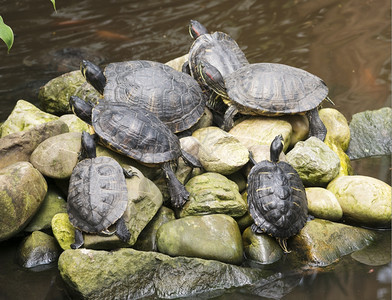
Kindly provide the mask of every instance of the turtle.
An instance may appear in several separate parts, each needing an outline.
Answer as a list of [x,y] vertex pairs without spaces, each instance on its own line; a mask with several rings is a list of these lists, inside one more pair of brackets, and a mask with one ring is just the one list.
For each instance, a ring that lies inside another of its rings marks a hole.
[[174,208],[181,208],[189,198],[189,193],[176,177],[171,167],[170,162],[175,161],[181,156],[187,164],[193,167],[202,168],[199,160],[192,155],[181,149],[179,138],[157,117],[150,111],[136,105],[124,102],[118,102],[106,101],[102,99],[96,104],[83,100],[76,96],[71,96],[69,100],[71,108],[77,116],[92,126],[96,136],[102,144],[112,150],[136,160],[144,164],[155,165],[159,165],[165,174],[168,187],[171,198],[171,203]]
[[287,243],[287,239],[292,236],[297,234],[304,226],[308,218],[308,204],[304,186],[296,170],[288,162],[279,161],[279,156],[283,148],[283,139],[282,135],[278,135],[273,140],[270,147],[270,160],[264,160],[256,163],[250,154],[251,159],[254,164],[248,176],[247,197],[249,212],[255,222],[251,226],[251,230],[255,233],[265,233],[277,239],[284,252],[288,254]]
[[309,120],[309,136],[315,136],[324,142],[327,130],[325,126],[318,115],[318,108],[322,101],[326,100],[333,103],[328,96],[328,88],[324,81],[318,77],[302,69],[278,63],[260,63],[248,64],[225,76],[213,65],[207,62],[200,67],[202,76],[205,80],[218,94],[222,96],[227,105],[229,106],[224,115],[223,129],[227,131],[231,129],[233,125],[233,117],[238,111],[242,114],[249,115],[277,116],[287,114],[306,114]]
[[189,32],[194,41],[190,48],[187,65],[183,66],[183,72],[189,69],[189,73],[196,79],[208,97],[207,102],[207,107],[219,114],[223,115],[227,108],[220,98],[220,96],[216,94],[214,89],[209,86],[205,81],[200,71],[200,67],[205,63],[209,63],[219,70],[222,75],[226,76],[241,67],[249,64],[249,63],[244,53],[240,48],[235,40],[229,35],[223,32],[216,32],[209,34],[206,28],[199,22],[195,20],[191,20],[189,24]]
[[174,133],[183,132],[192,127],[201,117],[205,111],[206,101],[206,96],[202,91],[196,80],[188,74],[176,70],[167,65],[157,62],[145,60],[138,60],[113,63],[108,64],[103,71],[96,65],[87,60],[82,60],[80,67],[82,73],[88,82],[105,98],[118,102],[127,102],[144,108],[152,112],[171,129]]
[[[68,191],[67,204],[67,210],[71,224],[75,227],[75,243],[71,244],[71,248],[74,249],[81,247],[84,243],[82,232],[93,233],[111,234],[115,233],[123,242],[128,242],[130,238],[130,233],[125,224],[123,216],[128,204],[128,192],[125,177],[132,177],[133,175],[122,168],[117,161],[110,157],[104,156],[97,157],[95,142],[92,136],[83,130],[82,137],[82,151],[81,160],[75,167],[70,178]],[[109,232],[108,228],[115,223],[117,229],[113,232]]]

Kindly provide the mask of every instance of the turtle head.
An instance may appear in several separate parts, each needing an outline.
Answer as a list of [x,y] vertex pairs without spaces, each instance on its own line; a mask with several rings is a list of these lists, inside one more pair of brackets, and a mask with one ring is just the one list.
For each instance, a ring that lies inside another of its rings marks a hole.
[[101,95],[103,95],[105,84],[106,86],[106,79],[102,71],[98,66],[87,60],[83,60],[80,64],[80,69],[82,74],[86,79],[86,81],[92,85]]
[[275,163],[279,161],[279,157],[281,152],[282,152],[284,145],[284,143],[282,135],[279,135],[275,137],[271,144],[270,149],[270,160]]
[[197,67],[199,73],[202,79],[205,83],[206,84],[218,94],[225,98],[227,98],[225,83],[222,75],[218,69],[211,64],[207,62],[201,62]]
[[96,156],[96,146],[95,141],[92,135],[85,131],[82,132],[82,137],[81,141],[82,147],[81,157],[82,159],[87,158],[95,158]]
[[204,34],[208,34],[208,32],[206,28],[200,23],[199,22],[194,20],[190,20],[189,27],[189,32],[192,38],[195,39],[199,37],[199,36]]
[[74,114],[87,123],[91,125],[92,123],[91,119],[92,115],[92,110],[94,106],[94,104],[93,103],[89,101],[85,101],[80,98],[76,96],[71,96],[69,99],[69,103],[70,107]]

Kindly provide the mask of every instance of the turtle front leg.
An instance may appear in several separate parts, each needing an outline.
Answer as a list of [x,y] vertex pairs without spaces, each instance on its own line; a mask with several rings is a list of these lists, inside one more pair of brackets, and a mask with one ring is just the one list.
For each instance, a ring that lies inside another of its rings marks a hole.
[[226,111],[224,115],[224,120],[222,128],[224,131],[228,131],[233,127],[234,123],[233,119],[234,117],[238,112],[238,110],[236,106],[232,104],[231,104]]
[[121,217],[116,223],[116,230],[115,234],[123,241],[127,243],[129,242],[131,235],[125,223],[125,221],[123,217]]
[[189,193],[177,178],[174,173],[171,167],[169,162],[164,162],[166,163],[163,163],[161,168],[165,174],[166,180],[170,195],[171,199],[172,206],[175,208],[182,208],[184,204],[185,204],[189,197]]
[[197,158],[191,154],[182,149],[181,150],[181,156],[184,160],[185,163],[189,166],[193,168],[201,168],[203,167],[201,163],[198,158]]
[[318,138],[323,142],[325,138],[327,133],[327,130],[324,124],[320,118],[318,113],[318,109],[317,107],[305,113],[307,115],[309,122],[309,137],[314,136]]
[[84,243],[83,233],[79,229],[75,229],[75,243],[74,243],[70,245],[72,249],[77,249],[81,247]]

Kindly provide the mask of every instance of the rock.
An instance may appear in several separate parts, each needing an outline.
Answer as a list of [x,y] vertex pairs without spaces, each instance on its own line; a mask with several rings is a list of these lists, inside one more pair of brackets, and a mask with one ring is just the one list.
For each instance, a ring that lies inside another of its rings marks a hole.
[[338,175],[340,166],[340,160],[336,153],[334,152],[326,145],[322,141],[315,137],[311,137],[303,142],[298,142],[292,150],[288,152],[286,156],[288,163],[292,165],[298,173],[304,184],[308,186],[325,186]]
[[273,140],[277,135],[282,134],[284,141],[284,147],[283,151],[285,152],[290,144],[290,140],[292,132],[292,128],[289,122],[279,119],[275,118],[263,117],[251,117],[240,122],[231,129],[229,133],[236,137],[241,143],[249,149],[251,147],[255,145],[270,145]]
[[236,287],[244,287],[254,284],[264,287],[272,280],[268,278],[269,272],[255,268],[247,268],[231,265],[216,261],[184,257],[170,257],[160,253],[139,251],[132,249],[122,249],[112,252],[83,249],[67,250],[62,253],[58,262],[60,274],[66,284],[73,292],[73,298],[94,299],[135,299],[155,297],[162,298],[202,297],[203,294],[217,292]]
[[381,155],[391,155],[392,151],[392,108],[386,107],[378,110],[361,112],[353,115],[350,125],[351,139],[347,150],[347,154],[351,160],[372,156]]
[[47,229],[51,228],[52,217],[58,213],[67,213],[66,206],[66,202],[61,192],[53,185],[49,185],[46,195],[39,209],[27,226],[24,231],[30,232]]
[[101,249],[113,249],[119,247],[128,247],[133,245],[142,231],[155,215],[162,205],[163,200],[162,195],[159,190],[152,181],[142,175],[140,171],[133,169],[133,171],[138,173],[138,175],[126,179],[128,192],[128,205],[124,214],[123,217],[127,227],[131,235],[130,241],[126,244],[115,235],[108,236],[84,233],[84,248]]
[[81,133],[73,132],[69,132],[49,138],[37,146],[37,147],[31,155],[30,160],[34,167],[38,169],[42,174],[51,178],[62,179],[69,178],[71,175],[74,167],[76,166],[81,149]]
[[196,124],[195,122],[195,124],[188,130],[191,132],[193,132],[197,130],[197,129],[213,126],[213,115],[211,111],[206,107],[203,114]]
[[326,266],[335,262],[341,257],[361,249],[370,244],[377,234],[373,231],[357,227],[354,227],[343,224],[331,222],[326,220],[314,219],[314,220],[307,222],[299,234],[289,240],[289,248],[298,255],[300,255],[309,265],[320,266]]
[[167,65],[178,71],[182,71],[182,67],[184,63],[188,61],[188,54],[186,54],[184,55],[176,58],[165,63]]
[[337,154],[340,160],[340,165],[339,176],[346,175],[352,175],[353,172],[349,158],[345,152],[347,150],[350,140],[350,131],[347,120],[345,118],[340,112],[335,109],[330,108],[326,108],[319,111],[320,118],[323,122],[327,129],[327,134],[324,143],[332,150]]
[[350,141],[350,129],[347,120],[342,113],[335,109],[331,108],[324,108],[319,110],[319,114],[320,118],[326,127],[327,129],[327,134],[326,139],[331,140],[344,151],[347,151]]
[[309,123],[308,119],[306,115],[285,115],[278,118],[280,119],[289,122],[292,128],[292,132],[290,140],[289,148],[291,148],[295,146],[295,145],[298,141],[302,141],[308,138],[309,130]]
[[[236,218],[235,219],[239,227],[241,232],[243,232],[243,231],[254,223],[254,221],[248,210],[247,211],[242,217]],[[246,203],[247,207],[248,207],[247,200],[247,190],[245,190],[241,195],[242,198],[245,203]]]
[[335,195],[339,203],[342,208],[344,217],[358,224],[373,227],[390,227],[392,218],[391,201],[392,197],[391,192],[391,186],[377,179],[366,176],[354,175],[356,176],[342,176],[337,178],[330,183],[327,188],[330,191]]
[[18,100],[13,110],[1,127],[1,138],[12,133],[29,130],[31,127],[45,123],[51,121],[57,120],[59,117],[42,111],[32,104],[24,100]]
[[54,216],[53,216],[51,224],[53,234],[61,248],[64,250],[71,249],[70,245],[75,242],[75,229],[72,225],[69,220],[68,214],[66,213],[59,213]]
[[[362,249],[351,254],[350,256],[357,261],[363,264],[374,267],[375,266],[380,266],[389,264],[389,272],[392,273],[391,262],[391,236],[390,232],[381,231],[377,233],[379,235],[374,243]],[[391,278],[389,278],[389,282],[391,282]]]
[[224,131],[217,127],[212,126],[210,127],[202,128],[195,131],[192,135],[194,137],[199,141],[201,145],[198,153],[198,157],[205,170],[209,172],[215,172],[226,175],[232,174],[237,171],[249,161],[247,148],[240,143],[234,136]]
[[35,231],[23,241],[18,251],[18,260],[21,265],[26,268],[33,268],[41,265],[45,265],[50,264],[56,262],[61,253],[61,251],[55,239],[51,236],[39,231]]
[[324,219],[332,221],[337,221],[341,219],[343,215],[342,209],[338,201],[333,193],[326,189],[318,187],[311,187],[306,189],[306,195],[308,202],[308,213],[313,216],[317,218]]
[[47,184],[43,176],[28,162],[18,162],[0,170],[0,241],[8,239],[22,230],[28,223],[37,211],[42,203],[47,191]]
[[243,175],[241,171],[237,172],[236,172],[227,176],[228,179],[236,183],[238,187],[239,192],[241,193],[246,189],[247,183],[247,178]]
[[[175,174],[178,180],[184,185],[190,178],[200,174],[203,172],[200,168],[194,168],[186,164],[182,157],[178,158],[177,168]],[[181,148],[190,154],[197,158],[199,151],[201,145],[197,139],[191,136],[180,138]]]
[[[253,158],[256,162],[259,162],[265,160],[270,160],[270,145],[254,145],[250,147],[249,146],[249,151],[252,152]],[[283,161],[287,162],[286,156],[283,151],[282,151],[279,156],[279,161]],[[250,167],[253,167],[253,163],[252,166]]]
[[239,192],[238,185],[221,174],[210,172],[209,172],[196,176],[189,180],[185,187],[190,194],[189,200],[184,205],[180,213],[180,217],[195,215],[202,215],[219,213],[229,215],[233,217],[239,217],[243,215],[247,212],[247,207]]
[[156,238],[156,234],[160,226],[168,222],[176,219],[174,212],[172,209],[162,206],[157,213],[153,218],[147,225],[140,234],[136,242],[133,246],[134,249],[145,251],[158,251],[157,247]]
[[216,260],[232,264],[241,264],[243,257],[243,250],[241,234],[237,224],[234,219],[229,216],[221,214],[213,214],[215,215],[197,216],[191,216],[174,220],[164,224],[158,229],[157,236],[157,243],[159,252],[174,256],[185,256]]
[[20,161],[29,161],[30,155],[38,145],[49,137],[68,132],[68,128],[66,124],[60,120],[56,120],[31,127],[26,131],[12,133],[0,139],[0,169]]
[[100,94],[89,84],[87,82],[79,70],[63,74],[51,80],[39,89],[38,98],[41,107],[46,112],[60,115],[61,114],[71,113],[69,102],[69,96],[74,95],[84,99],[88,99],[94,102],[101,98]]
[[262,264],[271,264],[279,260],[283,256],[283,252],[278,244],[275,239],[265,234],[255,234],[249,226],[243,233],[242,237],[243,241],[244,251],[245,256],[247,259],[255,261]]
[[75,115],[73,114],[63,114],[59,119],[65,123],[66,123],[69,129],[69,132],[80,132],[84,131],[89,132],[89,127],[87,123],[86,123]]

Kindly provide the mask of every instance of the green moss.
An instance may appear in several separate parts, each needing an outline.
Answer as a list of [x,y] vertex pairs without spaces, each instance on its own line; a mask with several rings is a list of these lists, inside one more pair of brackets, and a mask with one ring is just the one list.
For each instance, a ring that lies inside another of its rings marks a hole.
[[70,245],[75,242],[75,229],[72,225],[69,220],[68,214],[66,213],[60,213],[53,216],[51,224],[53,233],[61,248],[65,250],[67,249],[71,249]]

